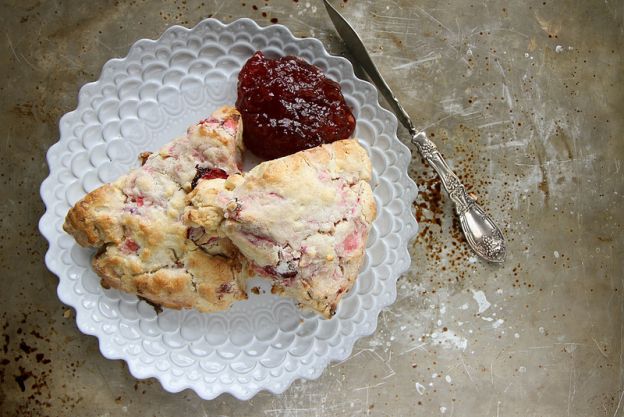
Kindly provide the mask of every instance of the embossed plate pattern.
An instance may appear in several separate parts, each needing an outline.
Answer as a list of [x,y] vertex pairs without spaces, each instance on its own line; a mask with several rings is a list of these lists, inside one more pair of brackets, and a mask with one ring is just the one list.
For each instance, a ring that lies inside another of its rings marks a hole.
[[[104,66],[99,80],[80,88],[78,109],[63,116],[60,122],[60,140],[46,153],[51,175],[42,183],[41,194],[47,209],[39,224],[41,232],[50,241],[45,264],[59,277],[58,294],[61,301],[75,308],[77,324],[81,331],[97,337],[102,354],[108,358],[125,360],[131,373],[138,378],[156,377],[167,391],[176,392],[189,388],[206,400],[227,392],[241,399],[249,399],[260,390],[282,393],[296,378],[317,378],[328,364],[348,357],[357,338],[375,331],[379,311],[396,299],[396,279],[409,267],[408,241],[417,233],[417,225],[410,209],[418,189],[406,173],[411,153],[396,137],[397,120],[393,115],[378,105],[376,88],[354,76],[351,64],[344,58],[329,55],[318,39],[296,39],[285,26],[277,25],[262,28],[250,19],[241,19],[227,25],[208,18],[191,29],[177,26],[171,27],[157,40],[140,40],[131,47],[126,58],[109,60]],[[169,310],[157,315],[151,306],[131,295],[102,288],[89,263],[93,251],[79,247],[62,229],[63,220],[69,208],[84,195],[102,184],[113,180],[138,164],[136,158],[141,151],[153,150],[185,132],[186,127],[208,115],[221,104],[234,104],[238,71],[255,50],[262,50],[269,55],[297,55],[316,65],[341,84],[343,92],[357,119],[356,135],[372,157],[374,194],[378,207],[378,216],[371,231],[364,265],[354,287],[340,304],[335,317],[326,321],[309,312],[299,312],[292,301],[269,295],[251,295],[249,300],[236,303],[230,311],[217,314]]]

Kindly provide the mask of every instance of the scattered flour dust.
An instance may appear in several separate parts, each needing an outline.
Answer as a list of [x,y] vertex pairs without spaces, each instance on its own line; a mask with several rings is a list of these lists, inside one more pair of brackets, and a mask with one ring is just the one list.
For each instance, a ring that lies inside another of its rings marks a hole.
[[434,331],[431,335],[432,345],[436,345],[440,346],[445,349],[449,349],[453,348],[458,349],[463,351],[466,350],[468,343],[467,339],[458,335],[451,330],[440,332]]
[[473,295],[473,299],[477,302],[478,306],[478,314],[481,314],[490,308],[491,304],[487,299],[483,291],[479,290],[479,291],[472,290]]
[[499,328],[504,322],[504,320],[502,319],[497,319],[492,325],[493,328]]

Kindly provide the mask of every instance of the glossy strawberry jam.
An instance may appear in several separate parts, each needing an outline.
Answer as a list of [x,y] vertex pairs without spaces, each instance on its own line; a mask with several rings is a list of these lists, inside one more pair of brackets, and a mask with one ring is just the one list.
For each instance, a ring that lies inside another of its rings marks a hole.
[[238,80],[238,95],[236,106],[242,116],[243,124],[243,135],[245,146],[258,156],[267,159],[272,159],[288,155],[298,151],[347,138],[351,136],[355,127],[355,119],[342,94],[339,84],[327,78],[318,67],[312,65],[297,57],[288,56],[273,60],[265,57],[262,52],[256,52],[246,63],[241,70]]

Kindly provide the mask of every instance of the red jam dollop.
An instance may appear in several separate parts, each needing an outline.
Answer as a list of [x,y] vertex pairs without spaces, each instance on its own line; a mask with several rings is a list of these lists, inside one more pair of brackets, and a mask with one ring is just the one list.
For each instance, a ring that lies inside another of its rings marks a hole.
[[355,119],[342,94],[339,84],[327,78],[318,67],[312,65],[297,57],[288,56],[277,59],[267,59],[259,50],[246,63],[241,70],[238,79],[238,95],[236,106],[242,116],[243,124],[243,135],[245,146],[258,156],[267,159],[272,159],[292,154],[299,151],[350,137],[355,129]]

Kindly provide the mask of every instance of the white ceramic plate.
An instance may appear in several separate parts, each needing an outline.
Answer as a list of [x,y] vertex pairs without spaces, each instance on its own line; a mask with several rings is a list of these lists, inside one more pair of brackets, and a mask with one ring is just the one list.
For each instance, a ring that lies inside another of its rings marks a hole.
[[[296,39],[285,26],[277,25],[261,28],[253,20],[241,19],[227,25],[213,19],[206,19],[192,29],[176,26],[170,28],[157,40],[140,40],[131,47],[127,57],[108,61],[104,66],[99,80],[80,89],[78,108],[62,117],[60,124],[61,139],[46,153],[51,173],[40,188],[47,209],[38,226],[51,245],[45,257],[48,268],[59,277],[58,295],[61,301],[75,308],[77,324],[81,331],[98,337],[101,352],[106,358],[126,360],[131,373],[138,378],[156,377],[167,391],[176,392],[189,388],[209,400],[227,391],[239,399],[248,399],[262,389],[281,393],[297,378],[316,379],[330,362],[348,358],[357,339],[375,331],[379,311],[396,299],[396,279],[409,267],[408,241],[417,233],[417,225],[410,209],[418,188],[406,174],[411,152],[396,137],[397,120],[393,115],[378,105],[376,88],[354,76],[351,64],[346,59],[329,55],[318,39]],[[354,287],[340,303],[335,317],[327,321],[312,313],[299,311],[291,301],[270,295],[250,295],[249,300],[236,303],[230,311],[217,314],[169,310],[157,315],[151,306],[131,295],[102,288],[89,263],[94,251],[79,247],[61,228],[68,209],[84,195],[106,182],[110,182],[138,164],[137,155],[144,150],[154,150],[183,133],[188,126],[207,116],[219,105],[235,103],[238,71],[255,50],[262,50],[269,55],[297,55],[316,65],[341,84],[343,92],[357,119],[356,135],[370,154],[373,164],[373,189],[378,208],[378,216],[371,231],[364,265]]]

